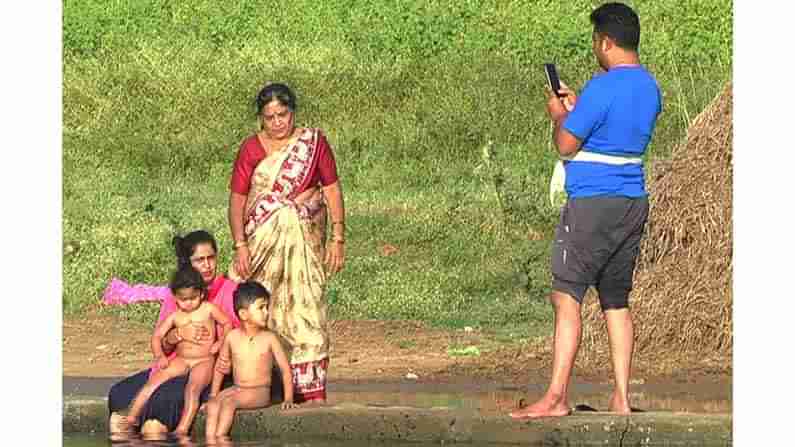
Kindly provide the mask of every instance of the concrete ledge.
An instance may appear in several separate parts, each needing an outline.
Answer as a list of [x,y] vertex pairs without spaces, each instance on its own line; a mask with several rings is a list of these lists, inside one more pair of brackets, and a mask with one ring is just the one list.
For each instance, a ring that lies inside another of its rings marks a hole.
[[[320,438],[346,440],[386,440],[424,442],[446,442],[499,443],[533,445],[615,445],[632,446],[655,445],[697,446],[732,446],[732,415],[658,412],[638,413],[629,417],[590,412],[576,413],[570,417],[518,422],[500,414],[482,414],[476,411],[441,407],[429,408],[369,406],[350,403],[342,403],[334,406],[300,409],[284,413],[276,408],[241,412],[235,423],[232,435],[250,437],[297,439]],[[64,397],[63,433],[107,431],[107,400],[94,398],[82,399]],[[204,417],[199,414],[195,429],[198,435],[203,435]]]

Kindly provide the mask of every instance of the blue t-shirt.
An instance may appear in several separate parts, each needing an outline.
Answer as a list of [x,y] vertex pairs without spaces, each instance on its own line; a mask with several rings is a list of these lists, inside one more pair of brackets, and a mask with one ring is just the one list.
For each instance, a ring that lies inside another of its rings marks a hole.
[[[653,133],[657,118],[661,110],[661,95],[655,78],[644,68],[636,65],[614,67],[607,72],[596,76],[587,82],[577,99],[575,107],[564,121],[563,127],[578,138],[582,143],[581,150],[603,154],[627,157],[642,157]],[[564,163],[566,175],[566,191],[569,197],[612,196],[642,197],[646,195],[642,164],[611,164],[587,161],[568,161]]]

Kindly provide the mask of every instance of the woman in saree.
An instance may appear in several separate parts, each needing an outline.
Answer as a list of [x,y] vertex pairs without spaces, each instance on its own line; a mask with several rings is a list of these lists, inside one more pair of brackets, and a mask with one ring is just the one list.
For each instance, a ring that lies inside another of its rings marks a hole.
[[[219,307],[228,315],[235,328],[240,324],[233,307],[233,293],[238,285],[222,275],[217,274],[217,244],[212,235],[200,229],[181,237],[174,237],[174,243],[178,268],[190,264],[200,273],[208,288],[207,300]],[[182,412],[188,375],[168,380],[154,392],[141,415],[141,432],[145,434],[166,433],[175,429]],[[148,301],[160,301],[161,305],[158,324],[177,310],[174,298],[167,287],[141,285],[131,286],[114,278],[105,291],[103,301],[107,304],[129,304]],[[108,402],[110,418],[109,423],[109,432],[114,433],[121,431],[119,424],[119,415],[128,408],[134,398],[147,381],[155,365],[149,368],[114,384],[109,391]],[[179,342],[204,343],[209,340],[210,332],[200,324],[170,330],[163,342],[164,352],[171,352]],[[201,395],[200,402],[205,402],[210,391],[208,386]]]
[[[279,83],[269,83],[256,96],[257,113],[261,122],[261,130],[243,141],[234,164],[230,185],[231,189],[228,214],[235,252],[228,276],[238,282],[250,279],[258,281],[272,293],[269,326],[280,338],[290,359],[296,403],[314,401],[325,402],[329,346],[325,285],[328,275],[340,271],[344,261],[344,209],[342,192],[331,147],[320,129],[295,127],[296,97],[287,85]],[[331,239],[326,244],[327,215],[330,215]]]

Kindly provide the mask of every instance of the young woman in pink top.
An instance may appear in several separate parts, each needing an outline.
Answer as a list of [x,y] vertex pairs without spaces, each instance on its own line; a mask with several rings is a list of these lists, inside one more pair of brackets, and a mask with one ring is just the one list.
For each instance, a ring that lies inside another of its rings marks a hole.
[[[174,243],[178,268],[187,265],[192,265],[201,275],[207,286],[207,301],[222,309],[232,322],[233,327],[239,327],[240,323],[233,309],[233,293],[238,284],[217,273],[217,244],[212,235],[200,229],[181,237],[174,237]],[[190,375],[184,375],[165,382],[151,395],[148,402],[139,415],[142,433],[163,433],[175,430],[183,410],[185,390]],[[110,304],[128,304],[143,301],[161,301],[161,308],[158,320],[158,325],[177,310],[177,305],[168,287],[144,286],[130,286],[123,282],[114,279],[105,291],[104,302]],[[121,381],[111,387],[108,398],[111,433],[122,431],[120,425],[122,412],[126,411],[135,397],[148,380],[152,372],[156,370],[156,364],[151,367]],[[201,324],[195,324],[173,329],[163,338],[162,346],[164,351],[173,355],[175,346],[183,340],[198,343],[206,342],[212,334]],[[209,392],[209,386],[201,394],[200,403],[206,402]],[[233,384],[230,379],[226,385]]]

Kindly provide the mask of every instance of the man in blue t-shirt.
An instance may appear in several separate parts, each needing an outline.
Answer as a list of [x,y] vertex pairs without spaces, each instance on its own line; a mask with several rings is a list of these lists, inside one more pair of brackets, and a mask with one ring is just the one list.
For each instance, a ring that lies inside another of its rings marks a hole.
[[567,391],[581,336],[581,306],[587,287],[596,287],[607,326],[615,378],[615,389],[609,404],[610,411],[622,414],[631,413],[628,390],[634,335],[628,300],[635,263],[648,214],[648,202],[644,182],[642,157],[652,136],[661,107],[661,95],[655,79],[640,63],[637,50],[640,36],[639,18],[632,9],[622,3],[606,3],[594,10],[590,17],[594,28],[592,36],[594,55],[605,72],[594,77],[585,85],[578,97],[563,84],[559,98],[550,92],[546,108],[555,125],[554,142],[564,162],[568,200],[562,209],[553,247],[552,262],[553,283],[550,298],[555,310],[552,377],[545,395],[532,405],[512,412],[511,417],[518,419],[566,415],[570,413]]

